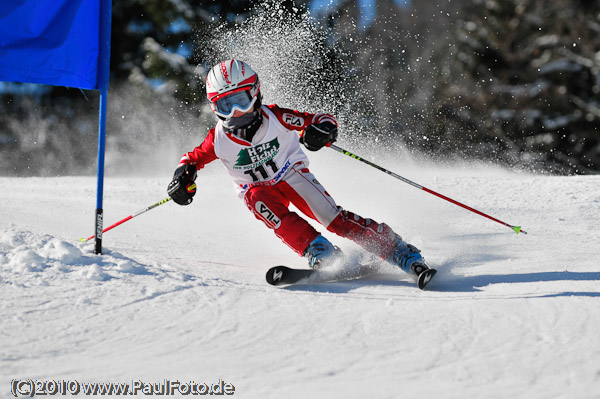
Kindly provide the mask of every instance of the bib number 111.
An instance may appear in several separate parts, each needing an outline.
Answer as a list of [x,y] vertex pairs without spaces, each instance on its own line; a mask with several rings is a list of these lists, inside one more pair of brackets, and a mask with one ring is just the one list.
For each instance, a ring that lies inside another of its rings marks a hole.
[[265,166],[267,166],[272,169],[272,173],[276,173],[278,171],[278,167],[272,159],[262,164],[256,168],[249,170],[245,171],[244,173],[252,177],[253,182],[258,182],[259,180],[258,174],[262,177],[262,180],[265,180],[269,178],[269,174]]

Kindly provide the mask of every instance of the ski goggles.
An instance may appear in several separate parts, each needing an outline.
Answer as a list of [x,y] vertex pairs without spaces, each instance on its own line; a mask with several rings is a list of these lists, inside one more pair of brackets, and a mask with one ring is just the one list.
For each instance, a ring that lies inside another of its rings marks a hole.
[[248,87],[240,90],[229,93],[222,97],[218,97],[213,101],[211,103],[212,110],[221,117],[228,118],[232,117],[235,111],[247,112],[251,109],[257,99],[251,95]]

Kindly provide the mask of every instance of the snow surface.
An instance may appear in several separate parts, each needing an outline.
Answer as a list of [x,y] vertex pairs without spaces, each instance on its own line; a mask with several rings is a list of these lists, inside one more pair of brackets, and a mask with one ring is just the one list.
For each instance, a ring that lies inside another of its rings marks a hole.
[[[81,243],[77,239],[92,235],[95,203],[95,177],[0,178],[0,390],[6,398],[12,378],[57,379],[108,382],[190,380],[212,383],[222,379],[234,385],[237,398],[600,398],[600,274],[597,258],[600,247],[600,176],[556,177],[518,173],[483,165],[428,166],[376,156],[370,159],[416,182],[512,224],[522,224],[528,235],[520,234],[410,186],[347,157],[326,150],[312,155],[311,169],[339,204],[364,216],[387,223],[422,250],[429,263],[440,270],[429,291],[419,291],[409,277],[391,266],[381,265],[379,273],[360,280],[279,288],[267,286],[263,273],[276,263],[305,268],[305,260],[296,256],[246,210],[218,161],[199,173],[201,188],[192,205],[184,208],[168,202],[104,234],[105,255],[93,255],[93,242]],[[169,174],[150,178],[108,176],[105,181],[105,227],[165,197]],[[326,234],[346,252],[359,254],[358,248],[349,241]]]

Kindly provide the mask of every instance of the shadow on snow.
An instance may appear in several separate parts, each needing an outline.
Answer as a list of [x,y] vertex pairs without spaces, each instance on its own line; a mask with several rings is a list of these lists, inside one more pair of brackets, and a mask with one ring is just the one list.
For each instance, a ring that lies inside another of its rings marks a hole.
[[[551,272],[516,274],[485,275],[471,276],[457,276],[442,272],[429,285],[427,291],[456,293],[483,292],[482,288],[490,285],[497,284],[538,283],[564,281],[600,281],[600,272],[575,272],[563,271],[561,272]],[[323,293],[347,293],[362,287],[373,286],[382,286],[404,288],[416,288],[416,283],[405,274],[385,273],[375,273],[357,279],[292,285],[283,289],[291,291],[305,291]],[[577,296],[600,297],[600,292],[588,292],[564,291],[566,292],[543,294],[538,297],[552,297]]]

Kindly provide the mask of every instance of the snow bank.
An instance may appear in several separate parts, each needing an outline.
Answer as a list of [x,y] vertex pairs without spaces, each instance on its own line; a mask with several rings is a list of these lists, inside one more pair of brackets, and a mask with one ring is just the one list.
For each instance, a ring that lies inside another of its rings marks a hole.
[[133,260],[109,251],[103,256],[93,254],[91,250],[91,244],[77,243],[71,243],[49,235],[35,233],[14,228],[10,228],[0,234],[0,266],[3,271],[3,275],[13,275],[17,279],[28,280],[32,277],[26,274],[31,274],[40,279],[55,279],[62,274],[69,273],[74,273],[82,278],[97,281],[105,281],[112,278],[121,278],[125,275],[132,274],[151,274],[145,266]]

